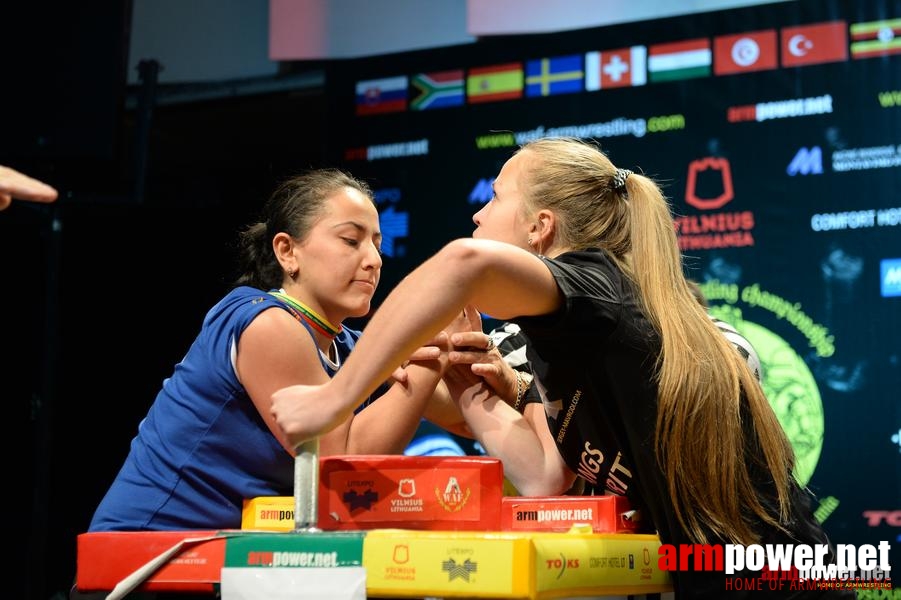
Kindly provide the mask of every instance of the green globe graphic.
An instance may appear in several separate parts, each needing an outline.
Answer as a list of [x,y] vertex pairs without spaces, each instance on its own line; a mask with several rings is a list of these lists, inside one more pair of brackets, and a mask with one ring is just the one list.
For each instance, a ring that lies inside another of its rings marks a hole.
[[821,453],[824,436],[824,413],[821,397],[813,375],[803,360],[784,339],[764,327],[743,319],[733,310],[711,311],[717,317],[730,324],[749,341],[758,353],[762,366],[762,387],[792,445],[796,455],[795,477],[802,486],[808,483],[814,472]]

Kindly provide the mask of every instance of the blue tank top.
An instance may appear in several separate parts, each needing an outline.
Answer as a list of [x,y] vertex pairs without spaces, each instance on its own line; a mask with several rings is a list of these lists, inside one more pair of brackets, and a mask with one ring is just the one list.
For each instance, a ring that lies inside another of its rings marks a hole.
[[[238,287],[228,294],[206,314],[200,332],[186,355],[163,385],[131,444],[130,451],[116,478],[95,512],[88,531],[212,529],[240,529],[243,499],[260,496],[293,495],[294,459],[279,443],[269,430],[236,375],[234,365],[236,348],[242,332],[262,311],[275,307],[288,309],[272,295],[250,287]],[[344,327],[335,340],[340,362],[344,361],[360,334]],[[320,356],[324,369],[333,377],[333,368]]]

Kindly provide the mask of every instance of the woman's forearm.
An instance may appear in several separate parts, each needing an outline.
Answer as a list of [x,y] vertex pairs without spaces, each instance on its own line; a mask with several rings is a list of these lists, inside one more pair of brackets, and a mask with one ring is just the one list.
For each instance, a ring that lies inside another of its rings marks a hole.
[[412,439],[441,376],[440,367],[435,360],[432,365],[422,364],[412,364],[406,367],[407,375],[406,384],[395,383],[380,397],[353,417],[348,434],[346,454],[402,454]]
[[527,404],[525,415],[519,413],[482,384],[461,400],[460,408],[473,435],[481,443],[488,455],[500,458],[503,463],[505,476],[523,496],[559,495],[572,484],[575,475],[565,466],[548,427],[542,403]]
[[464,269],[468,252],[458,247],[446,247],[402,280],[381,305],[367,325],[364,332],[345,364],[327,385],[339,404],[334,407],[346,416],[411,354],[424,343],[432,338],[463,309],[479,274],[474,264]]
[[466,239],[452,242],[410,274],[391,292],[369,322],[345,364],[329,382],[316,389],[300,386],[278,390],[272,397],[273,415],[290,443],[296,445],[333,429],[351,418],[356,407],[384,381],[419,347],[438,333],[470,304],[499,318],[507,314],[544,314],[555,309],[560,301],[556,285],[548,269],[540,259],[510,244]]

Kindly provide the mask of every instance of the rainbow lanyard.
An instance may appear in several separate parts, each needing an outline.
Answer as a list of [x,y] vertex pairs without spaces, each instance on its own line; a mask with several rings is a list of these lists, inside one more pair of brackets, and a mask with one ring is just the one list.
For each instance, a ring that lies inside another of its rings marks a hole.
[[270,291],[269,294],[280,300],[288,306],[295,318],[299,318],[320,333],[333,339],[341,330],[340,326],[336,327],[323,317],[301,302],[289,296],[281,291]]

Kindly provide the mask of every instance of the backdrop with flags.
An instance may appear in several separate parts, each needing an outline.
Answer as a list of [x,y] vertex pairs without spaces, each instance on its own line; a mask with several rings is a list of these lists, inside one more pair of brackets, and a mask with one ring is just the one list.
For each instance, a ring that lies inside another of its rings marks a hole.
[[[327,86],[335,108],[329,147],[330,159],[371,182],[387,200],[379,203],[395,226],[403,213],[405,230],[394,230],[377,303],[404,275],[452,238],[471,235],[471,215],[491,198],[491,180],[518,145],[537,137],[563,135],[595,140],[618,166],[643,172],[660,182],[672,203],[687,274],[701,283],[714,315],[729,322],[751,340],[761,357],[765,391],[797,451],[799,479],[818,496],[817,514],[836,544],[892,544],[893,564],[901,565],[898,547],[901,526],[901,144],[901,4],[895,1],[801,0],[570,32],[486,39],[470,45],[334,64]],[[398,81],[409,76],[414,106],[394,112],[359,112],[359,81]],[[423,78],[425,73],[448,73],[446,77]]]

